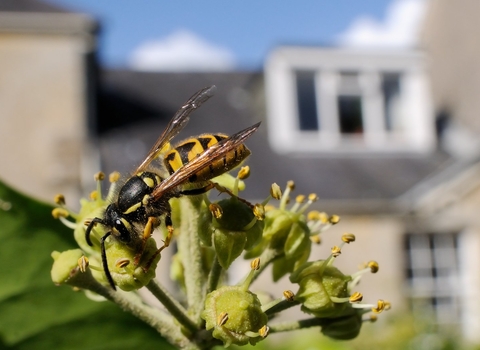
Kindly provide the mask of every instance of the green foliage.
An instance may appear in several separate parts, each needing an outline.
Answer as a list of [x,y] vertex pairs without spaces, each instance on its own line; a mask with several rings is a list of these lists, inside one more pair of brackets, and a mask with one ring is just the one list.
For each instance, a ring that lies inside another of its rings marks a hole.
[[64,250],[75,248],[76,244],[71,230],[52,218],[51,212],[53,207],[30,198],[17,192],[0,182],[0,198],[2,205],[0,209],[0,266],[2,267],[0,289],[0,348],[6,349],[131,349],[135,347],[173,349],[152,329],[131,315],[122,311],[111,302],[95,302],[87,298],[83,292],[72,292],[72,288],[65,286],[58,287],[53,284],[50,275],[52,263],[51,253],[55,250]]

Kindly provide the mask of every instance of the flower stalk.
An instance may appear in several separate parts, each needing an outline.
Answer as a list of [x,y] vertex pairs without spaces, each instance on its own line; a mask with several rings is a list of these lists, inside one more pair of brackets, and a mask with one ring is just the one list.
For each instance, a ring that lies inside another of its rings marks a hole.
[[[64,196],[57,196],[55,200],[58,206],[51,214],[73,230],[80,249],[51,254],[55,261],[52,270],[52,280],[57,284],[66,284],[101,296],[134,315],[156,330],[173,345],[181,349],[209,349],[216,345],[234,345],[256,344],[272,334],[317,326],[323,334],[334,339],[348,340],[358,336],[362,323],[373,320],[361,317],[367,313],[377,314],[390,308],[390,303],[381,300],[374,304],[362,303],[363,295],[352,291],[366,272],[378,272],[378,263],[369,261],[362,270],[346,275],[334,266],[335,260],[341,256],[343,246],[355,241],[355,235],[344,234],[339,243],[324,260],[309,261],[312,242],[320,243],[319,235],[339,222],[339,217],[316,211],[306,212],[318,200],[315,194],[297,196],[293,204],[288,204],[295,186],[291,180],[283,191],[274,183],[262,204],[253,205],[238,196],[238,191],[244,187],[243,180],[249,177],[251,169],[243,168],[235,178],[229,179],[223,174],[221,180],[232,185],[231,189],[216,184],[226,198],[213,201],[203,194],[172,200],[173,235],[178,251],[171,264],[173,278],[184,292],[184,297],[169,292],[155,278],[154,266],[161,257],[155,241],[151,238],[146,238],[140,253],[105,233],[99,224],[92,231],[93,248],[85,242],[85,229],[91,218],[99,216],[118,191],[118,172],[110,176],[111,187],[105,199],[101,195],[101,182],[106,176],[100,173],[96,175],[97,187],[88,200],[83,199],[80,213],[72,213],[66,208]],[[299,288],[295,291],[284,291],[282,295],[275,295],[272,300],[263,301],[251,288],[252,283],[265,272],[268,266],[272,266],[274,281],[285,275]],[[238,285],[227,284],[231,264],[242,257],[251,261],[250,271]],[[276,315],[294,306],[312,316],[308,319],[279,323],[273,322]],[[99,240],[105,238],[105,252],[112,277],[121,290],[114,291],[106,280]],[[164,305],[165,311],[150,306],[136,291],[144,286]],[[272,207],[269,201],[279,201],[278,207]]]

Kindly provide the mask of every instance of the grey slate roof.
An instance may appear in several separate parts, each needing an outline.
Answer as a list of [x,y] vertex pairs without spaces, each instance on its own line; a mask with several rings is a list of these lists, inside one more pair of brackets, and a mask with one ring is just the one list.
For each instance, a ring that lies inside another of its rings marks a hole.
[[[118,95],[129,96],[139,104],[143,104],[149,108],[151,115],[141,122],[133,114],[127,126],[117,128],[113,127],[101,134],[100,143],[103,166],[105,171],[119,170],[127,172],[140,162],[174,113],[192,94],[202,87],[215,84],[218,88],[215,96],[194,113],[190,123],[177,140],[208,132],[223,132],[231,134],[262,120],[263,126],[245,143],[253,152],[247,163],[252,169],[252,179],[247,181],[247,189],[244,193],[245,198],[262,199],[267,197],[271,183],[276,182],[283,187],[287,180],[295,180],[297,189],[295,194],[315,192],[320,198],[318,206],[323,210],[347,212],[389,212],[401,210],[394,200],[423,181],[449,166],[454,161],[448,156],[440,152],[427,155],[389,154],[375,154],[356,156],[316,156],[300,154],[278,155],[268,145],[263,92],[263,77],[261,73],[249,72],[215,73],[153,73],[122,70],[103,71],[100,82],[101,90],[115,91]],[[102,119],[108,116],[100,115]]]
[[33,0],[0,0],[0,12],[32,12],[43,13],[65,13],[69,12],[69,11],[59,6],[48,3],[43,1]]
[[0,0],[0,32],[17,33],[31,33],[40,34],[44,33],[51,34],[72,34],[91,35],[96,33],[99,29],[99,22],[90,15],[83,13],[68,10],[60,6],[37,0]]

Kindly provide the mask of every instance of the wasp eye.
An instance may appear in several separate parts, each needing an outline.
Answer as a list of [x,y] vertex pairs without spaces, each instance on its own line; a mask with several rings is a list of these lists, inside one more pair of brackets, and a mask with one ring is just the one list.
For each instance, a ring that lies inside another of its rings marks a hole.
[[116,219],[114,223],[114,227],[118,232],[119,234],[118,239],[123,242],[126,243],[130,242],[131,238],[131,237],[130,233],[124,223],[120,219]]

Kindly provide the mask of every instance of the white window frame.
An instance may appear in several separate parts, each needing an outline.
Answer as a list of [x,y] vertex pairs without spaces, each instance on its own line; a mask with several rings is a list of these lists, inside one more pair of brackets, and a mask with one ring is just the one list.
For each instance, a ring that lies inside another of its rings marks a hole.
[[[394,52],[298,47],[280,47],[271,54],[266,63],[265,71],[267,116],[270,142],[273,148],[280,153],[305,152],[321,153],[326,152],[431,152],[435,147],[436,139],[433,118],[433,109],[426,69],[426,61],[423,53],[407,51]],[[339,74],[346,71],[358,72],[362,91],[362,109],[364,132],[360,135],[339,133],[337,103]],[[297,103],[296,79],[295,72],[301,70],[316,71],[315,83],[320,130],[310,131],[300,130]],[[381,88],[381,73],[401,73],[401,101],[402,115],[406,116],[405,129],[401,134],[385,130],[384,106]]]
[[[462,303],[465,287],[463,283],[461,251],[462,247],[462,236],[458,233],[434,233],[424,234],[419,233],[406,235],[409,246],[406,250],[406,262],[411,272],[407,279],[406,289],[411,303],[413,314],[422,317],[426,316],[425,312],[430,311],[435,323],[440,326],[455,327],[461,327],[464,310]],[[431,300],[443,300],[449,300],[449,303],[431,304]],[[442,270],[442,275],[437,274]],[[448,275],[444,274],[448,271]]]

